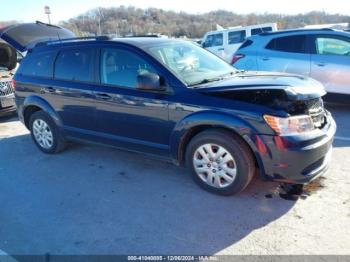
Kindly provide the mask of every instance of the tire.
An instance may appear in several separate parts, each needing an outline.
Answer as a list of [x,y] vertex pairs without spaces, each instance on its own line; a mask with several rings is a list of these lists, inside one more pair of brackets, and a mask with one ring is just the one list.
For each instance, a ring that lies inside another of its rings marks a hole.
[[[202,188],[212,193],[223,195],[232,195],[244,190],[252,179],[256,170],[255,161],[251,151],[247,144],[238,136],[225,130],[213,129],[212,130],[204,131],[195,136],[190,142],[187,147],[186,154],[186,165],[189,170],[194,181]],[[202,156],[207,154],[207,158]],[[211,151],[211,154],[205,151]]]
[[[66,143],[59,129],[55,123],[49,115],[43,111],[37,111],[31,115],[29,123],[29,127],[31,134],[33,140],[37,147],[43,152],[49,154],[53,154],[58,153],[65,149]],[[41,137],[38,135],[41,134]]]

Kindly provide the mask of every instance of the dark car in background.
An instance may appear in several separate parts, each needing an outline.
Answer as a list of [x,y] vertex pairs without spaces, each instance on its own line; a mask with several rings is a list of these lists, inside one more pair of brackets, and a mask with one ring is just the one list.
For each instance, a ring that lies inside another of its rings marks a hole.
[[15,69],[17,65],[17,53],[15,49],[10,45],[6,42],[0,41],[0,116],[8,115],[14,113],[16,109],[14,94],[14,90],[12,84],[12,78]]
[[350,33],[331,29],[298,29],[273,32],[268,32],[249,38],[237,51],[234,57],[233,64],[237,69],[250,70],[283,72],[302,75],[314,78],[322,83],[328,93],[341,95],[337,97],[347,97],[347,104],[350,104]]
[[68,141],[87,141],[157,156],[187,167],[191,172],[193,179],[203,188],[211,192],[227,195],[242,191],[248,184],[257,170],[263,179],[282,181],[292,183],[306,183],[325,172],[328,166],[336,126],[331,115],[323,106],[322,97],[325,93],[321,84],[309,78],[275,73],[252,73],[238,71],[215,55],[190,42],[157,38],[129,38],[109,40],[106,36],[93,38],[62,40],[38,43],[34,45],[29,41],[24,45],[12,38],[12,43],[17,43],[17,48],[29,50],[14,77],[19,118],[31,132],[33,140],[40,150],[50,154],[62,151]]

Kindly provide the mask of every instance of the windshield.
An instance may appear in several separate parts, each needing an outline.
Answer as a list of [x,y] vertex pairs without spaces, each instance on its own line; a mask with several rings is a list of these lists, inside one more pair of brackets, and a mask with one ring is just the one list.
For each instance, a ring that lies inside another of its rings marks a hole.
[[189,86],[193,86],[199,84],[206,83],[223,79],[223,78],[232,74],[237,71],[233,67],[213,54],[194,44],[189,42],[178,42],[175,41],[164,44],[148,48],[149,52],[176,75],[179,78]]

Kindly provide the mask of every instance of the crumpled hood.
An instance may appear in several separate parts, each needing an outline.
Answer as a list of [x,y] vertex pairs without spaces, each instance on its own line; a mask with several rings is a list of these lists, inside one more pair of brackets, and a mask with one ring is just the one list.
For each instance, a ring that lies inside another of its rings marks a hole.
[[306,100],[320,97],[326,94],[325,89],[321,83],[311,78],[301,76],[282,73],[256,72],[243,72],[237,74],[234,76],[220,81],[207,84],[198,87],[198,91],[202,93],[221,93],[219,94],[234,92],[240,90],[255,90],[284,90],[289,100]]

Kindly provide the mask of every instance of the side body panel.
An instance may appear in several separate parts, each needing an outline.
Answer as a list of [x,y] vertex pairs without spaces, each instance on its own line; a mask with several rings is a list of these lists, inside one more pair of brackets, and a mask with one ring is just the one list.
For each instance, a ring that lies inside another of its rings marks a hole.
[[319,54],[317,54],[316,47],[316,37],[323,37],[333,39],[338,39],[342,41],[346,41],[350,44],[350,33],[348,37],[332,34],[313,35],[311,42],[312,47],[311,62],[311,77],[319,81],[324,85],[327,92],[350,95],[350,50],[348,50],[349,54],[345,55]]

